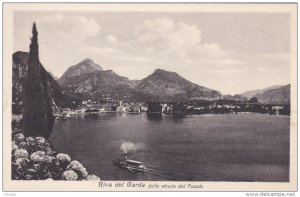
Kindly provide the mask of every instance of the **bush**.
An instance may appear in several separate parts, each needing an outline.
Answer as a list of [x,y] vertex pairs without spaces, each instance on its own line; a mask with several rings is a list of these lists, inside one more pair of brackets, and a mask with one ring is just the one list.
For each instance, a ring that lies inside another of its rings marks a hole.
[[72,161],[70,156],[62,153],[58,153],[51,148],[50,143],[42,137],[25,137],[22,133],[18,133],[13,136],[12,149],[12,180],[56,180],[79,181],[100,181],[100,178],[95,175],[89,174],[82,164],[78,161],[74,160]]

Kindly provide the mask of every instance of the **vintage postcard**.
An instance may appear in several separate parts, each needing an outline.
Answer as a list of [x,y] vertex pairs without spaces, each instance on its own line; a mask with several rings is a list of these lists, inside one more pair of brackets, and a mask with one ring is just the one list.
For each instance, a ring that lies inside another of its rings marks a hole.
[[297,3],[230,3],[141,3],[3,3],[3,10],[3,126],[3,191],[279,191],[292,192],[297,190]]

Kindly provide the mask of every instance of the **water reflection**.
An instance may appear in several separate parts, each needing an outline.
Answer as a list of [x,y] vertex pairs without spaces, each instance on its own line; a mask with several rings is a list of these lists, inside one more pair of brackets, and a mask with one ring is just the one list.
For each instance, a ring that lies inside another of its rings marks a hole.
[[147,113],[147,119],[151,121],[161,121],[162,119],[162,114],[160,113]]
[[125,118],[130,118],[134,116],[139,116],[143,118],[141,119],[145,119],[151,121],[161,121],[164,119],[170,120],[176,122],[182,122],[186,117],[186,115],[182,114],[171,114],[167,115],[160,113],[98,113],[94,114],[87,114],[79,118],[82,118],[86,120],[98,120],[103,118],[107,119],[108,118],[120,117]]
[[84,118],[84,119],[89,120],[95,120],[99,119],[99,115],[97,114],[87,114],[89,115],[85,115]]
[[[68,153],[72,159],[81,161],[91,174],[98,175],[103,180],[146,180],[157,181],[178,180],[182,181],[186,180],[227,181],[289,181],[289,175],[289,130],[290,121],[287,117],[256,114],[210,115],[190,115],[180,116],[172,114],[152,114],[142,113],[138,114],[114,113],[100,113],[76,117],[66,120],[59,120],[55,121],[54,131],[51,135],[50,140],[54,145],[56,149],[63,153]],[[157,175],[149,173],[142,173],[136,174],[113,165],[112,161],[122,157],[121,147],[124,142],[132,143],[134,150],[130,154],[129,159],[141,161],[147,167],[156,170]]]

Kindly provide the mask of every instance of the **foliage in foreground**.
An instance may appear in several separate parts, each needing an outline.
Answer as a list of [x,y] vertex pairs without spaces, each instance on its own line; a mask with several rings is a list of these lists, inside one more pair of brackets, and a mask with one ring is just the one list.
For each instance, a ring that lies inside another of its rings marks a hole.
[[66,154],[56,152],[52,150],[49,142],[42,137],[25,137],[22,133],[18,133],[13,136],[12,149],[12,180],[57,180],[80,181],[100,181],[100,178],[92,174],[88,174],[87,170],[81,163],[75,160],[72,161],[70,156]]

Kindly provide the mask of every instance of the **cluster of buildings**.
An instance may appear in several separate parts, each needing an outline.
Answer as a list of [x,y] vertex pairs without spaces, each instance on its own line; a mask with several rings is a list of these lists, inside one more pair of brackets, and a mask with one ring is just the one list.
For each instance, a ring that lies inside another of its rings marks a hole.
[[108,99],[98,101],[86,100],[80,104],[74,109],[66,108],[62,109],[60,113],[56,115],[56,119],[66,119],[71,117],[74,115],[82,115],[86,114],[106,112],[127,113],[140,113],[144,112],[149,113],[159,113],[179,115],[192,114],[224,114],[246,112],[250,112],[267,114],[282,115],[290,115],[290,105],[277,105],[254,103],[249,102],[229,101],[222,100],[214,101],[206,101],[184,102],[160,102],[156,101],[148,102],[127,102],[108,98]]
[[207,113],[216,114],[225,114],[232,113],[249,112],[266,114],[279,115],[279,114],[284,115],[289,115],[290,113],[290,106],[288,105],[282,105],[262,104],[258,103],[242,102],[238,102],[236,103],[214,103],[198,105],[194,106],[195,105],[187,105],[186,109],[187,113],[194,114],[209,114]]
[[81,115],[97,113],[106,112],[128,113],[136,113],[147,112],[148,108],[147,104],[146,103],[138,102],[125,102],[117,100],[109,99],[108,99],[104,101],[103,100],[99,101],[86,100],[84,101],[80,104],[75,109],[65,108],[61,110],[61,113],[56,114],[56,119],[65,119],[70,118],[75,115]]

